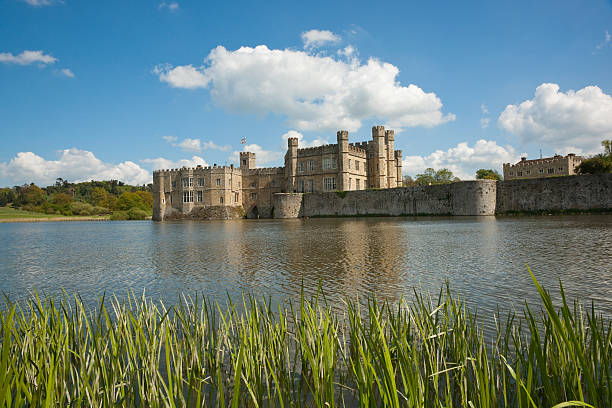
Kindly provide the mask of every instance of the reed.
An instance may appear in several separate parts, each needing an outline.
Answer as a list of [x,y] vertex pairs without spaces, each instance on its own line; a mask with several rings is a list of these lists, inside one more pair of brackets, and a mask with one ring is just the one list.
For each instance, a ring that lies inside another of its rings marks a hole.
[[610,324],[591,307],[586,311],[577,302],[568,305],[561,285],[562,306],[556,309],[548,292],[533,277],[535,290],[540,293],[541,307],[537,312],[525,305],[523,316],[508,315],[503,321],[496,319],[496,336],[486,339],[482,326],[466,306],[446,286],[435,300],[415,293],[414,299],[393,305],[372,298],[362,303],[346,299],[345,314],[334,313],[322,295],[274,309],[269,302],[244,295],[237,307],[230,298],[224,306],[201,298],[184,298],[176,306],[167,307],[162,303],[129,294],[123,299],[101,300],[94,309],[89,309],[78,296],[40,299],[37,295],[20,305],[6,299],[0,327],[0,403],[5,407],[53,406],[232,407],[295,407],[372,406],[447,407],[561,407],[574,406],[597,407],[612,406],[612,333]]

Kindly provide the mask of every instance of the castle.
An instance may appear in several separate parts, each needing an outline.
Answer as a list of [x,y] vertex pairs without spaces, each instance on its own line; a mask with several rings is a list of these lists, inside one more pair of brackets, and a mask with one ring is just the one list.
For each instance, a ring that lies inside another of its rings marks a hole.
[[247,218],[272,217],[274,209],[274,193],[313,193],[335,191],[365,190],[369,188],[384,189],[402,186],[402,151],[394,149],[394,130],[385,130],[383,126],[373,126],[371,141],[358,143],[349,143],[348,131],[337,131],[337,144],[299,149],[298,138],[289,138],[284,167],[256,168],[256,154],[251,152],[240,152],[240,165],[202,167],[161,170],[153,172],[154,220],[191,217],[196,218],[233,218],[246,214]]
[[575,168],[582,162],[583,158],[570,152],[567,156],[556,155],[552,157],[529,160],[525,157],[522,157],[520,162],[513,165],[506,163],[503,164],[503,170],[504,180],[509,180],[527,178],[535,178],[550,177],[564,175],[576,175]]

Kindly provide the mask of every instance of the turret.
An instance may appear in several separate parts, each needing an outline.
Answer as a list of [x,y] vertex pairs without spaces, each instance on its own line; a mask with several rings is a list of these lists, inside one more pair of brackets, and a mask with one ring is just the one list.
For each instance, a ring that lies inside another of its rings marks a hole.
[[288,148],[287,152],[285,156],[285,174],[287,182],[287,192],[297,192],[297,184],[296,182],[297,166],[298,138],[288,138]]
[[394,153],[395,157],[396,175],[396,184],[399,188],[403,185],[402,164],[402,150],[396,150]]
[[385,140],[387,156],[387,187],[390,188],[396,187],[396,175],[397,177],[396,168],[396,163],[394,145],[394,130],[385,130]]
[[349,161],[349,146],[348,142],[349,138],[349,134],[347,130],[342,130],[337,132],[338,154],[338,168],[337,185],[337,189],[341,191],[350,190],[349,179],[349,169],[348,165]]
[[386,169],[387,165],[387,159],[385,137],[385,131],[384,126],[374,126],[372,129],[373,149],[372,166],[372,183],[374,188],[385,188],[387,185]]
[[252,169],[256,167],[256,154],[251,152],[240,152],[240,168],[247,169]]

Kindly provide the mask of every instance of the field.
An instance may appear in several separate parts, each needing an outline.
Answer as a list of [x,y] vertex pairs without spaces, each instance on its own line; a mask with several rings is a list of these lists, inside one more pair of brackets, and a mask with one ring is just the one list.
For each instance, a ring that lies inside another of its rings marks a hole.
[[55,214],[49,214],[34,212],[20,210],[4,206],[6,207],[0,207],[0,222],[9,222],[32,221],[62,221],[85,220],[96,220],[109,219],[109,216],[66,216]]
[[555,309],[549,294],[533,279],[542,302],[537,311],[526,308],[523,316],[498,317],[497,335],[486,339],[474,315],[447,289],[431,301],[415,293],[415,300],[394,305],[376,303],[375,299],[359,303],[346,299],[346,312],[340,315],[331,312],[322,295],[273,309],[265,299],[230,299],[223,305],[200,299],[185,299],[174,307],[130,295],[124,300],[100,300],[96,309],[89,309],[77,296],[58,299],[35,297],[20,306],[6,299],[0,314],[0,396],[2,406],[109,406],[175,407],[179,406],[286,407],[384,406],[437,407],[603,407],[612,405],[612,333],[610,324],[592,310],[585,311],[576,303]]

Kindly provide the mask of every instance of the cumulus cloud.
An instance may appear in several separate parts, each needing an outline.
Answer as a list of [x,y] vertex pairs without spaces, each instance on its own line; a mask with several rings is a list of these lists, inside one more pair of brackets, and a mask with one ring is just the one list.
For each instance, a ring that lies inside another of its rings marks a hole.
[[57,70],[57,74],[70,78],[74,78],[75,76],[75,75],[70,69],[66,68],[65,68],[58,71]]
[[170,143],[173,143],[177,141],[179,139],[175,136],[162,136],[163,139]]
[[314,140],[310,141],[305,140],[303,134],[295,130],[290,130],[281,136],[282,141],[281,148],[282,151],[286,151],[288,146],[288,138],[298,138],[298,148],[304,148],[313,147],[330,144],[330,143],[327,139],[319,138],[315,138]]
[[450,169],[454,175],[462,179],[474,179],[476,170],[481,168],[494,169],[501,172],[503,163],[512,163],[518,161],[521,157],[512,146],[500,146],[494,141],[489,141],[480,139],[472,147],[466,142],[461,142],[455,147],[450,148],[445,151],[441,150],[437,150],[426,156],[407,156],[402,159],[402,170],[404,174],[414,176],[419,173],[430,167],[438,170],[442,168]]
[[605,34],[605,36],[603,41],[597,45],[596,45],[594,54],[608,47],[608,46],[612,46],[612,37],[608,31],[606,29]]
[[37,7],[48,6],[56,4],[62,4],[65,2],[62,0],[21,0],[31,6]]
[[202,146],[204,150],[212,149],[213,150],[218,150],[224,152],[229,151],[233,148],[229,145],[218,145],[212,141],[205,141]]
[[304,48],[307,49],[316,48],[326,44],[333,44],[338,43],[341,39],[341,37],[328,30],[321,30],[311,29],[313,30],[306,31],[301,34],[301,37],[304,44]]
[[0,62],[8,64],[26,65],[30,65],[36,63],[43,65],[52,64],[59,60],[56,58],[47,54],[40,50],[34,51],[26,50],[16,56],[11,53],[0,53]]
[[196,139],[188,138],[182,140],[182,141],[178,142],[178,138],[175,136],[161,136],[164,140],[172,145],[172,146],[181,148],[184,151],[200,152],[202,149],[202,147],[200,139]]
[[[273,164],[274,165],[282,165],[281,162],[284,156],[284,152],[263,149],[260,145],[256,144],[248,144],[243,147],[243,152],[251,152],[256,154],[256,164],[260,166]],[[233,151],[230,156],[230,160],[235,163],[240,163],[240,151]]]
[[362,64],[356,57],[348,60],[329,56],[314,55],[304,51],[270,49],[264,45],[253,47],[242,47],[234,51],[219,46],[211,51],[202,67],[159,65],[153,70],[160,80],[174,87],[191,89],[210,86],[210,94],[214,103],[230,112],[263,115],[270,113],[284,115],[290,127],[302,130],[358,130],[364,120],[377,120],[396,128],[419,126],[432,127],[455,119],[455,115],[442,113],[442,103],[434,92],[426,92],[415,84],[401,85],[397,79],[400,70],[394,65],[372,58]]
[[565,93],[559,91],[559,85],[552,83],[544,83],[536,88],[534,98],[523,102],[519,105],[508,105],[499,117],[498,122],[501,128],[518,137],[525,143],[533,143],[551,148],[559,153],[566,153],[570,151],[577,153],[589,153],[597,151],[602,140],[612,138],[612,97],[604,93],[598,86],[588,86],[577,91],[570,90]]
[[169,160],[161,157],[141,160],[142,163],[151,164],[153,169],[154,170],[167,169],[187,167],[196,167],[197,165],[206,166],[210,165],[201,157],[193,155],[191,159],[183,159],[176,161]]
[[8,162],[0,162],[0,176],[16,185],[33,182],[39,185],[50,185],[59,177],[76,182],[92,180],[119,180],[129,184],[141,184],[150,183],[152,179],[150,172],[131,161],[125,161],[118,164],[106,163],[97,158],[92,152],[72,148],[60,151],[59,160],[48,160],[32,152],[20,152]]
[[206,87],[210,80],[201,70],[191,65],[179,66],[173,68],[167,65],[158,65],[153,69],[153,73],[157,75],[161,81],[170,84],[170,86],[177,88],[193,89]]
[[486,128],[489,126],[490,122],[490,118],[481,118],[480,120],[481,128],[485,129]]
[[167,2],[163,1],[159,4],[158,9],[167,9],[173,12],[178,10],[179,9],[179,5],[177,2],[171,1]]

